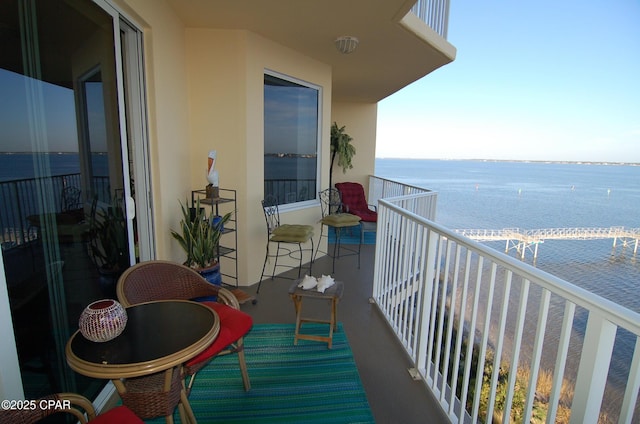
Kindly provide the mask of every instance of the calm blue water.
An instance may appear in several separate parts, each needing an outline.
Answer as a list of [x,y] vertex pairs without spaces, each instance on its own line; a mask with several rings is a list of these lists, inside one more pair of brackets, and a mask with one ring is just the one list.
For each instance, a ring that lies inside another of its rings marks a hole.
[[[0,153],[0,181],[8,181],[20,179],[34,178],[36,176],[34,168],[40,166],[44,166],[49,168],[49,174],[54,176],[59,175],[75,174],[80,172],[80,162],[78,153],[41,153],[36,155],[29,153]],[[99,153],[92,155],[93,176],[108,176],[108,155]],[[35,166],[34,163],[40,163]]]
[[[438,191],[437,221],[453,229],[499,229],[511,227],[527,229],[573,227],[600,227],[623,226],[630,228],[640,228],[640,166],[622,166],[581,164],[389,159],[376,159],[375,175]],[[612,240],[567,241],[551,240],[541,245],[535,266],[640,313],[640,298],[637,294],[640,283],[640,263],[631,248],[623,249],[619,244],[616,250],[612,249]],[[487,244],[499,250],[504,250],[504,242]],[[531,264],[532,258],[530,253],[525,260]]]
[[264,158],[265,170],[265,180],[285,180],[289,179],[293,180],[300,179],[315,179],[317,174],[316,169],[316,158],[287,157],[265,156]]
[[[600,227],[623,226],[629,228],[640,228],[640,166],[623,166],[580,164],[390,159],[376,159],[375,175],[438,191],[437,221],[453,229],[501,229],[511,227],[526,229],[573,227]],[[525,261],[541,269],[630,309],[640,313],[640,297],[637,292],[640,285],[640,252],[633,254],[633,246],[612,248],[613,240],[566,241],[548,240],[539,246],[538,259],[534,264],[530,251]],[[610,375],[611,388],[604,394],[610,414],[616,417],[628,371],[627,365],[633,352],[634,337],[618,333]],[[578,312],[574,326],[575,337],[580,338],[585,325],[585,315]],[[485,243],[502,252],[506,242]],[[552,367],[555,356],[550,352],[542,360]],[[558,338],[552,325],[547,331],[547,338]],[[570,358],[579,356],[579,351],[570,350]],[[524,333],[533,339],[533,327]],[[572,365],[568,365],[569,375],[576,370]]]
[[[27,216],[47,212],[58,212],[62,206],[60,197],[65,186],[71,186],[80,187],[80,161],[78,153],[41,153],[37,154],[25,153],[0,153],[0,242],[12,245],[15,241],[23,238],[14,234],[24,234],[25,228],[28,228]],[[94,179],[93,194],[97,195],[101,200],[109,199],[110,192],[107,178],[99,178],[108,176],[108,154],[95,153],[91,157],[91,162]],[[43,210],[37,194],[35,177],[71,175],[63,178],[52,178],[51,183],[51,192],[54,204],[47,204]],[[5,182],[17,180],[20,182],[12,183]]]

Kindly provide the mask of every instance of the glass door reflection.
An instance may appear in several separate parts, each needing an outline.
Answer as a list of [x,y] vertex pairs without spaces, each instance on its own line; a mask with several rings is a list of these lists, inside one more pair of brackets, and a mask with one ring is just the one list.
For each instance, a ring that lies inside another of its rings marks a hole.
[[52,392],[67,391],[79,392],[91,398],[102,388],[104,382],[79,376],[68,368],[64,354],[65,344],[71,333],[77,329],[77,320],[83,308],[94,300],[115,296],[115,284],[118,276],[129,264],[129,240],[123,207],[124,181],[129,181],[123,170],[116,77],[114,27],[113,17],[93,3],[53,0],[28,2],[9,0],[0,4],[4,35],[3,53],[0,57],[0,106],[5,122],[0,140],[0,239],[25,398],[32,399]]

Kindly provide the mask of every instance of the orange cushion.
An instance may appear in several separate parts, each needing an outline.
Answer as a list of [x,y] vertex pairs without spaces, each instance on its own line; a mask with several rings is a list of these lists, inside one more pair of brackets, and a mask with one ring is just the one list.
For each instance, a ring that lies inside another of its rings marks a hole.
[[244,312],[223,304],[217,302],[205,301],[203,303],[211,308],[218,314],[220,321],[220,329],[219,334],[213,343],[202,352],[187,362],[186,367],[192,366],[203,361],[207,361],[213,357],[246,334],[252,328],[252,317]]
[[98,416],[93,420],[90,421],[91,424],[109,424],[113,423],[134,424],[144,424],[144,421],[134,414],[128,407],[124,406],[118,406]]

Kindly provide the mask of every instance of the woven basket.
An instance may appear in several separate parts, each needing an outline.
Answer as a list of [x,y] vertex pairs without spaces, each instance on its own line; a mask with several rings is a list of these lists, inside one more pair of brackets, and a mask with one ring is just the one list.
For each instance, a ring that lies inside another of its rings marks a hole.
[[83,336],[89,340],[96,342],[105,342],[113,339],[121,334],[125,327],[127,322],[127,315],[126,311],[121,304],[112,299],[102,299],[94,302],[87,306],[82,313],[79,320],[79,329]]

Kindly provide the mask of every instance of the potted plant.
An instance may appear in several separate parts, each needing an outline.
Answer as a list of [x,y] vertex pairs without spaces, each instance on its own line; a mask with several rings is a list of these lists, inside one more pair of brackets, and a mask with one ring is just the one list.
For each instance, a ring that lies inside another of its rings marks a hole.
[[335,121],[331,128],[331,149],[330,166],[329,187],[332,187],[332,175],[334,163],[337,159],[338,166],[342,167],[343,173],[345,173],[347,169],[353,168],[352,159],[356,152],[355,147],[351,144],[352,138],[345,131],[345,126],[339,127]]
[[89,220],[89,232],[90,236],[88,246],[90,256],[100,275],[101,283],[110,294],[112,287],[119,277],[130,264],[125,213],[120,203],[116,200],[103,208],[98,208],[97,199],[93,201],[92,210]]
[[224,224],[230,220],[232,213],[228,213],[218,219],[209,221],[206,216],[204,208],[201,208],[198,200],[195,208],[190,208],[181,203],[182,217],[180,224],[180,231],[171,230],[171,234],[179,243],[187,255],[186,265],[198,271],[206,279],[213,284],[221,284],[221,277],[219,269],[218,256],[219,241],[223,232]]

